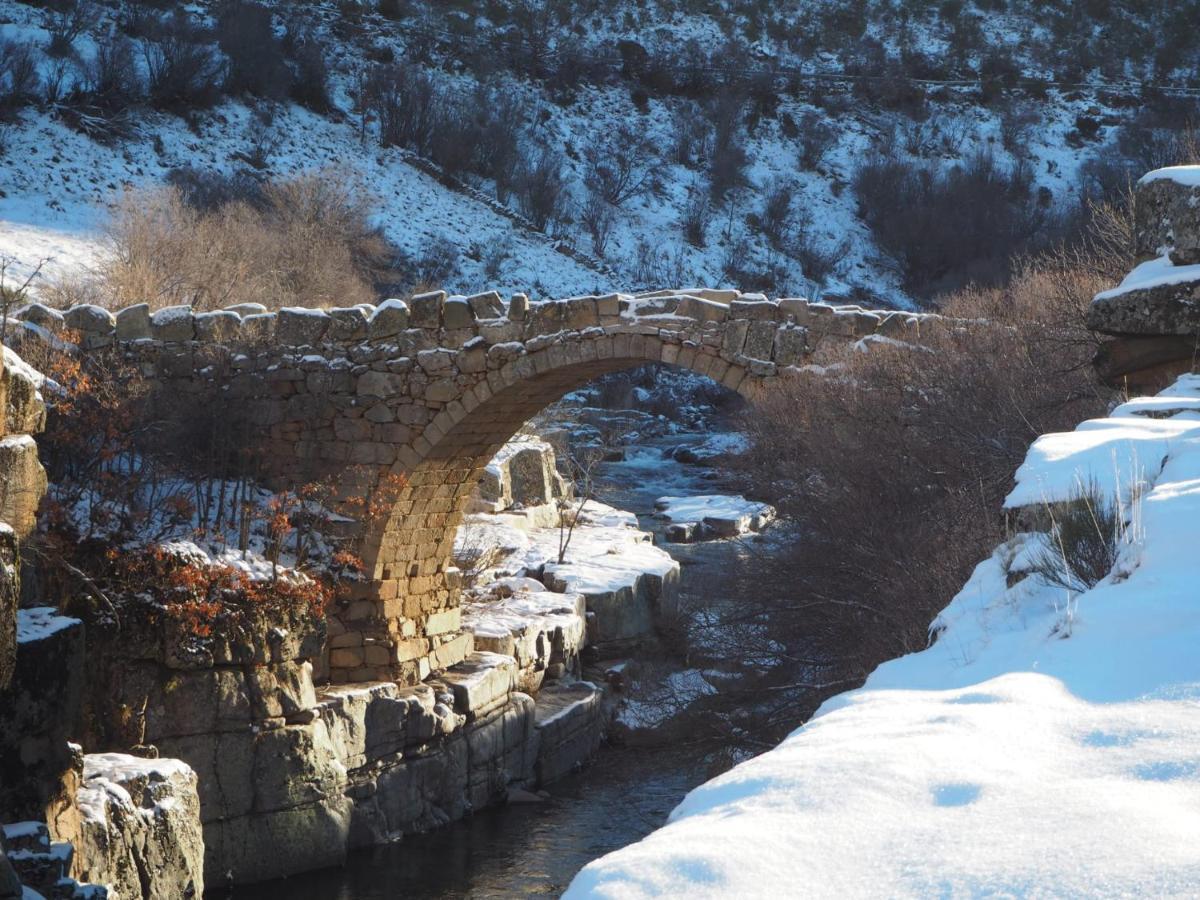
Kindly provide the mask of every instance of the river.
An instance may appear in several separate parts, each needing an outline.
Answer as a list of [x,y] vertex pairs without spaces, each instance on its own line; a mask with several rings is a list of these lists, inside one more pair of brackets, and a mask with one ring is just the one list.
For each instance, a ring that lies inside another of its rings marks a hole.
[[[399,900],[403,898],[503,898],[561,894],[581,867],[596,858],[638,840],[662,824],[687,791],[711,776],[703,760],[668,747],[604,748],[584,770],[550,786],[544,802],[515,804],[484,810],[467,819],[428,834],[406,837],[400,842],[352,854],[344,868],[302,874],[287,880],[237,889],[229,896],[273,900]],[[663,459],[662,448],[684,442],[689,435],[648,439],[629,448],[626,461],[603,464],[595,482],[598,500],[637,513],[644,528],[661,531],[662,523],[652,517],[654,499],[665,494],[688,495],[728,491],[727,479],[713,469]],[[754,539],[680,545],[664,544],[681,563],[681,594],[684,600],[734,596],[740,571],[764,551]]]

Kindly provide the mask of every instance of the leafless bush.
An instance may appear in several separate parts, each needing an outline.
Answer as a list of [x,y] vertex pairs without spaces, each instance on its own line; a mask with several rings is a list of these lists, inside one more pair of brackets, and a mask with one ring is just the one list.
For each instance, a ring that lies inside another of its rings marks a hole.
[[412,283],[422,290],[430,290],[439,288],[458,273],[459,265],[459,254],[457,246],[446,237],[437,237],[426,245],[421,255],[412,264]]
[[[926,646],[930,619],[957,592],[975,564],[1006,537],[999,506],[1030,443],[1043,432],[1064,429],[1105,410],[1110,396],[1095,384],[1090,367],[1090,337],[1079,326],[1086,299],[1056,294],[1059,274],[1032,267],[1005,289],[971,290],[948,300],[943,311],[966,321],[922,328],[919,346],[873,344],[868,352],[832,349],[819,360],[828,370],[788,380],[763,397],[745,423],[754,439],[747,470],[752,493],[770,500],[797,522],[800,536],[789,549],[750,571],[742,597],[788,597],[793,601],[741,602],[712,624],[719,634],[741,634],[730,658],[771,656],[777,665],[752,686],[768,700],[756,713],[769,728],[788,729],[796,722],[797,710],[861,680],[879,661]],[[1079,270],[1074,277],[1085,282],[1095,274]],[[759,630],[735,631],[749,621]]]
[[259,3],[234,0],[225,4],[217,20],[217,36],[219,45],[229,61],[225,74],[225,90],[232,94],[247,94],[279,100],[288,95],[291,85],[291,73],[286,64],[281,43],[275,34],[271,10]]
[[782,249],[792,233],[794,222],[792,206],[795,190],[794,185],[786,182],[778,182],[771,185],[766,189],[762,208],[758,218],[761,231],[768,239],[771,245],[777,249]]
[[64,57],[74,52],[74,43],[83,33],[93,26],[96,20],[95,8],[86,0],[67,0],[60,5],[49,10],[46,16],[45,25],[50,37],[47,51],[51,56]]
[[114,305],[143,301],[158,305],[189,303],[199,309],[212,309],[238,302],[260,302],[272,307],[283,305],[345,305],[373,300],[372,280],[390,263],[390,249],[369,222],[369,205],[354,183],[337,173],[326,172],[265,184],[255,202],[207,196],[208,208],[191,206],[186,198],[199,196],[174,187],[125,196],[110,226],[111,258],[100,276],[104,292]]
[[40,87],[37,58],[35,49],[31,43],[0,37],[0,112],[10,114],[18,107],[33,101]]
[[622,125],[609,143],[589,148],[585,155],[586,163],[584,183],[590,192],[609,204],[618,208],[631,199],[644,193],[650,186],[652,175],[650,149],[645,140],[626,125]]
[[590,237],[593,252],[599,257],[603,258],[613,231],[616,219],[613,207],[598,195],[593,193],[586,200],[580,211],[580,221]]
[[325,47],[311,32],[303,31],[297,33],[290,29],[284,41],[295,70],[291,88],[291,99],[316,112],[325,113],[331,109],[328,83],[329,75]]
[[568,200],[566,181],[563,172],[563,158],[561,153],[543,146],[518,169],[515,179],[515,191],[521,212],[541,231],[548,231],[565,217]]
[[379,119],[380,141],[385,145],[408,147],[427,156],[440,115],[440,95],[429,73],[414,66],[381,66],[372,70],[366,89],[368,102],[374,109]]
[[84,66],[84,86],[91,103],[107,113],[117,112],[138,101],[143,93],[143,86],[136,62],[133,43],[123,35],[113,32],[97,38],[95,52]]
[[879,244],[893,256],[903,276],[906,288],[919,297],[928,298],[969,283],[995,284],[1004,280],[1010,272],[1010,261],[1020,253],[1038,248],[1039,240],[1044,240],[1048,217],[1031,192],[1031,174],[1024,168],[1005,170],[988,154],[979,154],[963,165],[944,169],[933,164],[913,165],[895,158],[881,157],[861,165],[855,180],[860,215],[870,225]]
[[706,194],[698,189],[693,189],[681,212],[681,224],[685,238],[690,244],[698,248],[704,247],[706,243],[708,226],[711,215],[711,205]]
[[714,199],[720,201],[730,191],[746,184],[745,170],[749,160],[742,136],[742,121],[745,99],[735,92],[731,91],[720,95],[710,108],[709,113],[713,131],[708,160],[710,190]]
[[683,248],[652,244],[644,239],[639,238],[635,251],[635,257],[632,272],[633,282],[639,286],[658,288],[676,287],[693,281]]
[[212,46],[205,41],[205,36],[182,15],[163,19],[153,35],[143,41],[143,53],[147,74],[149,100],[158,108],[179,111],[207,106],[216,101],[223,66]]
[[677,163],[690,168],[695,167],[707,157],[711,134],[708,121],[695,103],[684,103],[676,110],[674,127],[675,141],[672,151],[673,160]]
[[826,153],[835,145],[837,138],[836,131],[828,125],[815,113],[806,113],[799,124],[799,158],[802,168],[806,170],[815,170],[823,160]]

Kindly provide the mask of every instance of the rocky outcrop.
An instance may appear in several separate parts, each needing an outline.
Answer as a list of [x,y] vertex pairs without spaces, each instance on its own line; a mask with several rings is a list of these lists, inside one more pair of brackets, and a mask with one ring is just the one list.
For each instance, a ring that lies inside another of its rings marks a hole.
[[185,764],[175,759],[146,759],[116,753],[84,756],[83,784],[76,797],[82,816],[80,833],[75,839],[75,878],[107,886],[120,898],[201,898],[203,894],[203,848],[196,774]]
[[44,818],[49,801],[60,792],[63,774],[71,768],[71,751],[67,741],[73,738],[83,692],[84,666],[84,627],[79,620],[58,615],[50,607],[18,611],[16,666],[8,689],[0,694],[0,810],[7,819],[31,820]]
[[1134,249],[1137,265],[1118,287],[1096,294],[1088,313],[1088,327],[1114,338],[1102,345],[1094,363],[1103,380],[1114,386],[1139,391],[1158,391],[1181,373],[1192,370],[1200,344],[1200,165],[1159,169],[1141,178],[1136,189]]
[[557,471],[554,450],[548,443],[533,437],[519,436],[504,445],[486,468],[479,485],[479,494],[470,508],[474,511],[498,512],[515,508],[527,508],[551,504],[571,494],[570,487]]
[[1179,166],[1156,170],[1140,179],[1136,193],[1134,232],[1136,261],[1140,263],[1166,255],[1174,266],[1200,265],[1200,166]]
[[46,412],[40,392],[43,377],[27,365],[10,349],[4,348],[0,368],[0,408],[5,416],[0,436],[0,692],[9,684],[15,663],[16,643],[16,614],[19,601],[19,563],[18,542],[32,531],[37,508],[46,489],[46,475],[38,459],[36,445],[32,436],[44,429]]

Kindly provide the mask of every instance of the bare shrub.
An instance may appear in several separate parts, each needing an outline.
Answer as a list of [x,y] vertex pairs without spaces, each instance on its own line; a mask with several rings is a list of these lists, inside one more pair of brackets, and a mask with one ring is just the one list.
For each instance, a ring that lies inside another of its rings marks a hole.
[[95,24],[96,14],[94,7],[86,0],[67,0],[60,5],[49,10],[45,20],[45,25],[50,37],[47,51],[51,56],[66,57],[74,52],[74,43],[81,35]]
[[217,99],[223,66],[212,46],[206,42],[206,36],[181,14],[162,20],[152,35],[143,41],[143,53],[147,75],[149,101],[158,108],[179,111],[209,106]]
[[1048,584],[1075,594],[1086,592],[1112,573],[1117,563],[1121,548],[1129,540],[1134,523],[1126,519],[1120,504],[1102,491],[1097,483],[1093,481],[1080,487],[1069,501],[1046,505],[1045,511],[1051,523],[1051,529],[1043,545],[1032,560],[1031,571]]
[[387,65],[373,68],[365,86],[365,100],[378,117],[380,142],[385,146],[398,146],[412,149],[423,155],[429,155],[432,141],[441,117],[441,96],[429,72],[414,66],[401,66]]
[[747,184],[745,171],[749,161],[742,134],[742,119],[746,99],[735,91],[721,93],[709,109],[709,116],[713,131],[708,158],[708,167],[711,193],[714,199],[720,201],[729,191]]
[[100,109],[108,113],[119,111],[139,101],[144,89],[136,63],[134,45],[126,36],[113,32],[97,38],[95,52],[85,65],[84,74],[84,86],[91,102]]
[[1022,252],[1036,249],[1045,236],[1048,217],[1031,192],[1032,175],[1021,166],[1010,171],[999,166],[990,154],[983,153],[971,158],[966,164],[945,169],[933,164],[914,165],[895,158],[881,157],[861,165],[855,179],[860,215],[872,229],[878,243],[895,258],[907,289],[924,300],[969,283],[994,284],[1002,282],[1010,273],[1010,261]]
[[707,232],[709,221],[711,217],[711,205],[707,195],[703,191],[693,188],[687,201],[682,209],[680,222],[686,239],[688,243],[698,248],[704,247],[707,240]]
[[613,207],[597,194],[591,194],[586,201],[580,211],[580,222],[590,237],[593,252],[599,257],[603,258],[615,226],[616,218]]
[[795,190],[794,185],[786,182],[777,182],[767,187],[764,196],[763,205],[758,218],[762,233],[766,236],[772,247],[780,250],[791,235],[794,223],[792,206]]
[[33,101],[40,87],[41,81],[35,49],[31,43],[0,37],[0,112],[10,114],[19,107]]
[[[735,636],[730,658],[770,658],[777,666],[746,687],[767,700],[753,715],[768,733],[785,731],[825,696],[858,683],[879,661],[926,647],[930,620],[960,588],[974,566],[1007,536],[998,509],[1031,442],[1043,432],[1070,428],[1083,418],[1104,413],[1110,396],[1095,384],[1088,362],[1092,352],[1074,314],[1045,312],[1079,300],[1051,296],[1055,281],[1033,271],[1006,289],[972,290],[948,300],[944,312],[967,319],[959,325],[923,326],[919,346],[875,343],[864,353],[845,347],[822,356],[825,373],[797,375],[765,395],[745,421],[754,443],[746,462],[751,494],[768,499],[797,522],[799,536],[790,548],[750,571],[738,606],[711,623],[717,634]],[[792,603],[755,601],[757,596],[795,598]]]
[[225,4],[217,20],[217,36],[219,45],[229,61],[225,74],[225,90],[232,94],[249,94],[272,99],[280,99],[288,95],[291,85],[291,73],[286,64],[281,43],[275,35],[271,10],[259,3],[233,0]]
[[109,231],[112,254],[100,277],[104,291],[112,304],[146,301],[156,306],[189,303],[199,309],[214,309],[237,302],[259,302],[273,308],[282,305],[349,305],[374,299],[373,280],[390,262],[390,249],[369,222],[369,205],[354,182],[334,172],[323,172],[263,185],[254,200],[174,187],[126,195],[116,212]]
[[538,230],[548,231],[565,217],[568,200],[567,187],[563,171],[564,160],[561,152],[543,146],[518,169],[515,179],[515,192],[521,212],[527,217]]
[[285,40],[294,69],[290,95],[292,99],[315,112],[322,113],[328,112],[332,107],[328,86],[329,76],[325,47],[311,32],[303,31],[295,34],[290,28]]
[[837,132],[822,120],[816,113],[805,113],[799,125],[799,157],[803,170],[814,170],[819,166],[828,151],[836,144]]
[[650,186],[652,174],[650,149],[645,140],[626,125],[622,125],[609,143],[589,148],[585,154],[586,165],[584,183],[590,192],[614,207],[619,207],[629,200],[644,193]]

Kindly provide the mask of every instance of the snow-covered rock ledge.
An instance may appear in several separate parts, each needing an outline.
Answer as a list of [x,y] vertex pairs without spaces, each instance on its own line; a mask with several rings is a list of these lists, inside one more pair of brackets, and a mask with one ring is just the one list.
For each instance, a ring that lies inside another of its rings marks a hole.
[[[1116,570],[1086,591],[1071,595],[1020,568],[1033,534],[1018,535],[978,566],[967,584],[933,624],[938,639],[929,649],[881,665],[860,689],[835,697],[781,745],[691,792],[666,825],[643,841],[591,863],[574,880],[566,897],[731,896],[837,896],[1105,895],[1178,896],[1194,894],[1200,872],[1200,612],[1200,377],[1187,375],[1158,397],[1135,400],[1075,431],[1039,438],[1021,468],[1009,506],[1070,498],[1091,481],[1111,496],[1122,494],[1131,527],[1120,547]],[[1130,501],[1130,484],[1141,482],[1140,500]]]

